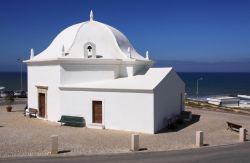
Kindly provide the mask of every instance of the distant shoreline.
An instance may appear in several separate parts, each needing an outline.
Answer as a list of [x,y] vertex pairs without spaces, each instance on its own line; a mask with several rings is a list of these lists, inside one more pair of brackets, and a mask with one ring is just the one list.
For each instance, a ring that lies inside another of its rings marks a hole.
[[[218,95],[236,95],[241,94],[246,95],[250,95],[250,89],[249,85],[250,81],[250,72],[195,72],[178,72],[179,75],[186,85],[186,89],[187,97],[189,97],[196,96],[197,86],[197,79],[201,78],[202,76],[203,80],[199,81],[199,96],[202,97]],[[0,72],[0,86],[4,86],[7,90],[20,90],[21,86],[20,87],[21,81],[20,72]],[[23,72],[23,90],[27,91],[27,72]]]
[[[231,71],[233,72],[229,71],[175,71],[178,73],[250,73],[250,71]],[[20,71],[0,71],[0,73],[19,73],[20,75]],[[27,74],[27,71],[24,71],[22,72]],[[167,67],[169,66],[164,66]]]
[[[13,104],[13,105],[22,104],[27,104],[27,98],[15,98],[15,100]],[[0,106],[4,106],[5,104],[5,99],[4,98],[0,98]]]

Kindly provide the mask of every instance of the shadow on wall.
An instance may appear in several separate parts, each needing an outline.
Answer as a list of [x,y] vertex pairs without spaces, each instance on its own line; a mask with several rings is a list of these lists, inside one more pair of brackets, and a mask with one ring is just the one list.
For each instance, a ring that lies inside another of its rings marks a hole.
[[193,113],[192,118],[190,121],[186,121],[178,122],[178,121],[173,124],[167,126],[160,131],[159,130],[158,134],[170,132],[177,132],[183,129],[196,123],[200,120],[200,115],[194,114]]

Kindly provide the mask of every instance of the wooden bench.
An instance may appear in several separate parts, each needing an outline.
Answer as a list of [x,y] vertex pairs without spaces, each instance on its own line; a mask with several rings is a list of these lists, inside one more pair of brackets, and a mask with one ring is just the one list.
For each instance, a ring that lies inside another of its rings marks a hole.
[[58,122],[62,123],[60,124],[63,125],[61,124],[71,125],[83,127],[85,122],[83,117],[72,116],[62,115],[60,120]]
[[[227,130],[231,129],[229,130],[239,132],[240,128],[242,128],[242,125],[236,124],[231,122],[227,122],[227,126],[228,126]],[[246,131],[247,133],[247,130]]]
[[183,120],[188,122],[191,121],[192,117],[192,112],[190,111],[182,111],[181,113],[181,117]]
[[29,108],[28,113],[29,111],[29,116],[30,118],[35,117],[36,119],[38,111],[38,110],[33,108]]

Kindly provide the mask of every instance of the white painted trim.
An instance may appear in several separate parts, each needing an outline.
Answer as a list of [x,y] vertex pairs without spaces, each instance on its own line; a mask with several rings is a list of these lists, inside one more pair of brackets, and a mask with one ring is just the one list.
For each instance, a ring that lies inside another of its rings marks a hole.
[[43,65],[65,64],[89,64],[94,65],[92,64],[101,65],[107,65],[105,64],[112,65],[145,65],[143,64],[153,65],[154,63],[153,61],[149,60],[139,60],[133,59],[128,60],[116,59],[112,59],[96,58],[98,59],[90,58],[54,58],[54,59],[36,60],[27,60],[23,62],[26,63],[29,65]]
[[73,46],[76,41],[76,37],[81,29],[87,22],[83,22],[78,29],[72,42],[70,46],[67,51],[67,53],[71,50]]
[[91,123],[87,125],[88,128],[99,129],[105,129],[105,126],[101,124],[95,123]]
[[106,28],[109,33],[113,36],[112,39],[115,45],[115,46],[119,52],[121,55],[122,53],[122,57],[127,59],[131,60],[131,58],[127,58],[129,57],[123,52],[118,44],[117,40],[114,34],[110,28],[106,25],[104,24],[100,24],[104,26],[104,28]]
[[37,119],[41,120],[48,121],[48,119],[41,117],[38,116],[40,115],[37,115]]

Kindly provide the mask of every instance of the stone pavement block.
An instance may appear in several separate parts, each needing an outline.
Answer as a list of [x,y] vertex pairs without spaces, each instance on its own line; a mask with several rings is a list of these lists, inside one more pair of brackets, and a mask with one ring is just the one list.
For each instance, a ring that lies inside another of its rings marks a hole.
[[203,145],[204,133],[201,131],[196,131],[196,147],[202,147]]
[[58,135],[52,135],[51,138],[51,154],[58,154]]
[[135,134],[132,134],[131,137],[131,150],[134,151],[139,151],[139,135]]
[[239,142],[245,142],[246,140],[246,129],[244,128],[240,128],[239,135]]

